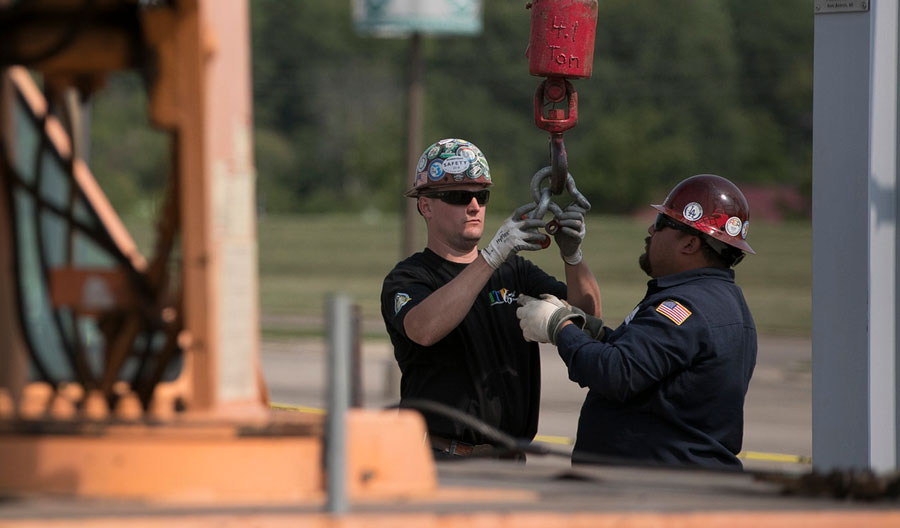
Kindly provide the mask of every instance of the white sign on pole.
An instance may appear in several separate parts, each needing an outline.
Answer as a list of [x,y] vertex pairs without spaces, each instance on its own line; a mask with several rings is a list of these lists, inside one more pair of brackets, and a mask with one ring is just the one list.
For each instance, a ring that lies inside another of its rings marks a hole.
[[415,33],[438,35],[470,35],[479,34],[482,30],[482,0],[351,0],[352,4],[354,25],[357,31],[364,34],[372,34],[378,36],[403,36]]

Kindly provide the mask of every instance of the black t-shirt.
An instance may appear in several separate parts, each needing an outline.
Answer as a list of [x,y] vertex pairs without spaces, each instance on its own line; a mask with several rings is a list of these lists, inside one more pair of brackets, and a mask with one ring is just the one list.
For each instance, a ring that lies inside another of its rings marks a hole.
[[[426,248],[397,264],[384,280],[381,299],[382,313],[401,372],[401,399],[425,399],[445,404],[471,415],[517,438],[532,439],[537,430],[540,395],[540,365],[538,344],[525,341],[515,315],[518,295],[525,294],[536,297],[546,292],[565,299],[567,286],[520,256],[511,257],[494,272],[461,323],[439,342],[429,347],[418,345],[406,337],[403,321],[410,309],[457,276],[467,265],[447,261]],[[490,442],[477,432],[442,415],[424,413],[429,433],[477,444]]]

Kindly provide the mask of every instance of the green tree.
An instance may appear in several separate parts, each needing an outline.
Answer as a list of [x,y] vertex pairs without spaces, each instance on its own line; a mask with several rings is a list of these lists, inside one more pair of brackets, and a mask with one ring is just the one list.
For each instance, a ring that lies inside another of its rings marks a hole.
[[92,115],[90,164],[92,172],[112,204],[121,215],[138,214],[151,215],[161,201],[165,183],[170,173],[169,135],[149,126],[147,115],[147,98],[140,76],[134,72],[119,72],[109,76],[104,89],[94,95],[90,108]]
[[[565,134],[570,170],[597,211],[626,213],[657,198],[677,180],[697,172],[716,172],[743,182],[781,182],[809,189],[811,171],[812,15],[807,0],[682,0],[601,0],[599,8],[592,78],[572,81],[579,94],[579,124]],[[350,2],[250,0],[256,158],[260,204],[267,210],[279,212],[328,210],[399,209],[406,175],[406,136],[408,40],[359,36],[352,29]],[[529,76],[525,52],[529,35],[529,13],[524,2],[484,1],[484,33],[474,37],[424,37],[425,115],[423,143],[450,136],[469,138],[485,151],[497,184],[492,201],[494,211],[508,210],[530,199],[529,182],[535,171],[549,164],[547,133],[534,127],[531,98],[541,78]],[[169,169],[167,136],[147,126],[145,89],[136,73],[113,76],[94,104],[93,169],[119,210],[126,213],[156,197]]]
[[[295,199],[295,209],[314,210],[318,208],[358,208],[370,202],[385,178],[373,170],[384,166],[384,159],[395,161],[402,159],[403,140],[394,136],[403,118],[403,102],[400,41],[363,39],[352,32],[349,2],[290,2],[260,0],[251,3],[255,119],[257,128],[281,135],[294,147],[294,157],[275,174],[259,170],[260,186],[268,190],[285,189]],[[257,158],[267,155],[257,142]],[[258,165],[264,167],[266,162],[258,160]]]
[[813,15],[808,2],[781,2],[774,0],[759,0],[751,4],[737,0],[729,0],[728,4],[731,15],[740,31],[734,36],[741,62],[740,85],[741,102],[754,116],[752,144],[743,159],[748,178],[758,181],[793,183],[808,191],[811,182]]
[[716,0],[699,0],[675,3],[662,0],[645,0],[637,3],[621,0],[601,2],[596,39],[594,75],[581,83],[582,119],[571,142],[570,157],[573,172],[582,175],[579,186],[600,210],[611,212],[626,212],[653,199],[679,179],[698,172],[731,173],[735,167],[734,146],[742,140],[744,118],[737,102],[737,80],[738,62],[732,39],[734,29],[724,4]]

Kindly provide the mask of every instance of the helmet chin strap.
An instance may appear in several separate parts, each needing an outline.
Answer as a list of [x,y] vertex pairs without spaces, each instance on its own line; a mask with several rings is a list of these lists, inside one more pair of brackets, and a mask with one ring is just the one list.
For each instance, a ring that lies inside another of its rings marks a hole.
[[730,262],[730,267],[733,267],[743,260],[745,253],[723,242],[705,234],[701,234],[703,240],[715,252],[726,260]]
[[717,254],[722,255],[726,248],[730,247],[723,242],[708,236],[703,236],[705,241]]

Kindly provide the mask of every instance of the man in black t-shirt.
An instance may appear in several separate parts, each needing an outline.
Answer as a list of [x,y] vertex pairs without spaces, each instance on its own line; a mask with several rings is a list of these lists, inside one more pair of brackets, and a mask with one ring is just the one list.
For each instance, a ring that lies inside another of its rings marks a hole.
[[[584,236],[584,209],[573,203],[558,218],[561,229],[554,235],[565,265],[567,286],[515,253],[521,250],[539,250],[546,236],[538,231],[544,221],[524,217],[535,205],[521,207],[507,219],[487,246],[479,253],[477,245],[483,233],[485,209],[492,183],[488,163],[479,149],[466,140],[444,139],[430,146],[420,157],[414,185],[405,195],[417,199],[417,206],[427,225],[427,248],[398,263],[383,281],[382,313],[401,371],[401,404],[412,399],[433,401],[451,407],[517,438],[531,440],[537,431],[540,390],[539,346],[525,341],[515,315],[518,295],[538,296],[547,293],[563,298],[592,315],[600,317],[600,297],[596,279],[582,260],[580,246]],[[437,456],[463,456],[490,452],[491,439],[452,417],[432,412],[424,412],[431,443]]]

